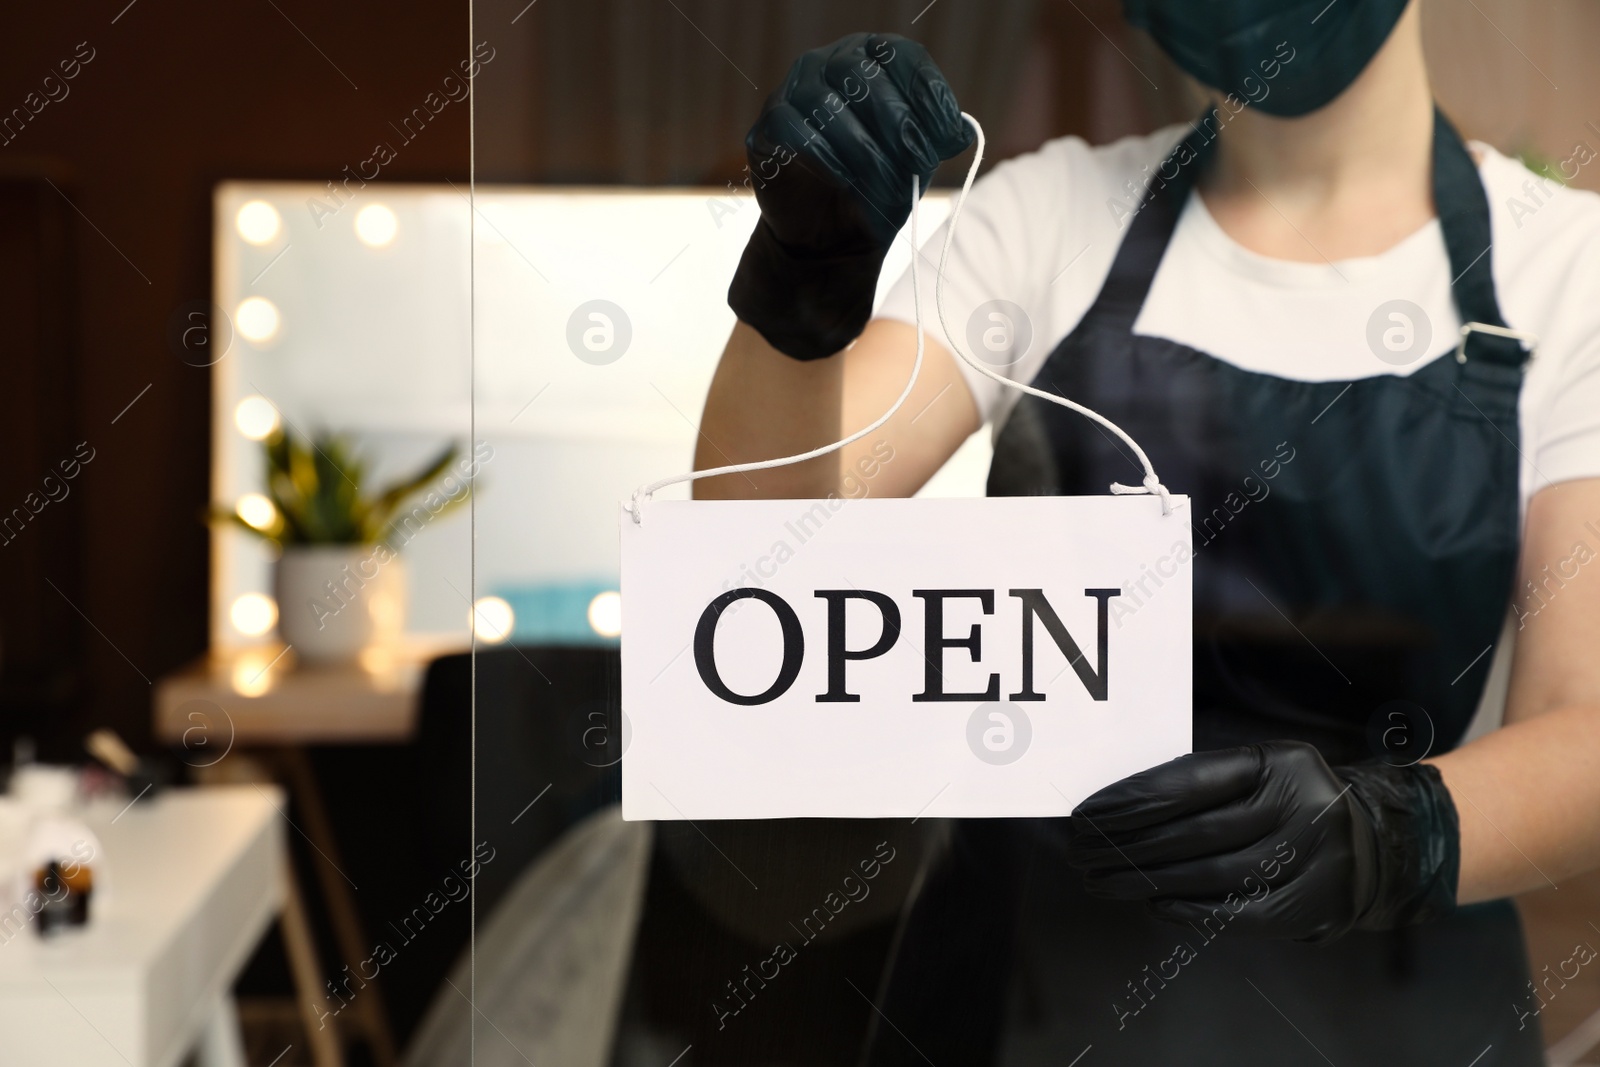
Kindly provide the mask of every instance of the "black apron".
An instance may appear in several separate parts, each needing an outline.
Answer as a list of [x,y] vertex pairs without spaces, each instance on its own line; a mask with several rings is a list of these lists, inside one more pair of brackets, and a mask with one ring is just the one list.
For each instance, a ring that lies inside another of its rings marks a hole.
[[[1174,341],[1132,333],[1183,206],[1212,148],[1200,126],[1169,158],[1132,222],[1094,305],[1047,359],[1033,384],[1086,405],[1116,422],[1144,447],[1167,488],[1189,495],[1194,548],[1194,740],[1197,751],[1281,737],[1310,741],[1334,764],[1378,758],[1405,764],[1458,744],[1479,701],[1509,603],[1519,546],[1518,398],[1527,352],[1513,339],[1472,331],[1461,356],[1446,354],[1405,377],[1387,374],[1352,381],[1304,382],[1246,370]],[[1543,1059],[1520,924],[1508,900],[1463,908],[1450,918],[1392,933],[1353,933],[1330,946],[1260,940],[1152,921],[1140,907],[1093,900],[1063,861],[1049,820],[957,822],[957,842],[912,907],[893,966],[868,1059],[877,1063],[1021,1063],[1149,1065],[1542,1065]],[[989,494],[1103,495],[1112,481],[1139,483],[1144,472],[1127,447],[1081,415],[1024,395],[996,440]],[[1488,202],[1475,165],[1449,121],[1435,113],[1433,188],[1462,321],[1503,327],[1492,280]]]

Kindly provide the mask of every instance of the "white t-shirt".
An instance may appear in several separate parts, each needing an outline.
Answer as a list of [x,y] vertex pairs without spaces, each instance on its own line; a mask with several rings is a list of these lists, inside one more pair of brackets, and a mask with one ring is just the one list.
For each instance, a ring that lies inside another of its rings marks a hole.
[[[1460,321],[1450,296],[1451,271],[1437,218],[1380,255],[1330,263],[1281,261],[1248,251],[1223,232],[1197,195],[1190,196],[1134,328],[1137,333],[1173,339],[1243,368],[1298,380],[1344,380],[1384,374],[1407,374],[1457,347]],[[997,298],[1021,306],[1032,327],[1029,347],[1001,372],[1026,384],[1092,304],[1110,268],[1137,192],[1188,128],[1176,127],[1094,148],[1075,136],[1052,141],[1033,153],[1003,163],[974,185],[950,253],[944,287],[946,320],[968,352],[967,325],[979,306]],[[1600,475],[1600,196],[1546,182],[1486,145],[1474,144],[1491,207],[1493,272],[1502,314],[1512,328],[1537,335],[1538,343],[1520,395],[1522,502],[1549,483]],[[1379,315],[1378,335],[1389,329],[1389,349],[1413,347],[1414,362],[1396,366],[1408,353],[1379,358],[1369,340],[1369,325],[1382,304],[1408,300],[1426,313],[1407,335],[1404,322]],[[998,430],[1019,395],[961,365],[983,418]],[[894,284],[878,315],[913,323],[909,273]],[[921,270],[925,329],[944,343],[934,311],[934,270]],[[942,226],[925,244],[925,263],[935,262],[945,234]],[[1432,338],[1424,348],[1417,340],[1425,327]]]

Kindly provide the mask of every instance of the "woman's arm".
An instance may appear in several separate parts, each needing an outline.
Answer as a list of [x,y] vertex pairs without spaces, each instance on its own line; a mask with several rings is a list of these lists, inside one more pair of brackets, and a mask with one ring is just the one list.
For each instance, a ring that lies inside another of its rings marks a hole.
[[[884,374],[916,351],[904,328],[871,321],[873,298],[884,259],[940,162],[965,150],[974,140],[946,80],[921,44],[893,34],[853,34],[802,55],[766,102],[745,140],[750,179],[761,213],[728,289],[729,304],[739,319],[714,377],[701,423],[694,464],[699,470],[800,454],[831,443],[864,424],[853,421],[860,404],[875,418],[899,395],[900,385],[883,395]],[[870,469],[877,475],[892,444],[881,439],[799,464],[702,480],[695,487],[697,497],[808,498],[835,493]],[[947,385],[953,372],[932,371],[921,385]]]
[[1556,884],[1565,878],[1600,866],[1600,479],[1585,479],[1547,487],[1530,500],[1515,603],[1519,622],[1504,727],[1433,761],[1454,799],[1460,821],[1461,857],[1458,900],[1465,904]]
[[[915,360],[915,328],[902,322],[876,318],[850,348],[830,358],[801,362],[781,354],[745,323],[737,323],[715,374],[701,422],[694,467],[700,469],[796,454],[836,440],[876,420],[902,392]],[[876,496],[908,496],[917,491],[979,425],[977,408],[952,355],[928,335],[925,344],[924,363],[915,388],[895,417],[874,433],[833,454],[799,464],[696,481],[694,494],[700,498],[813,498],[835,493],[860,497],[862,491],[842,492],[843,473],[873,471],[865,491]]]
[[[772,347],[755,329],[741,321],[735,325],[713,377],[700,424],[694,460],[696,470],[797,454],[839,439],[844,364],[840,355],[809,361],[794,360]],[[836,454],[799,464],[699,480],[692,484],[694,496],[701,499],[818,498],[838,489],[840,457]]]

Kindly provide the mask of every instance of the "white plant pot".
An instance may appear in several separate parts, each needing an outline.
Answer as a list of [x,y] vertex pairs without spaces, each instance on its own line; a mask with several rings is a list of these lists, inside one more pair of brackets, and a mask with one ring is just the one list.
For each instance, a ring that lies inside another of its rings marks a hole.
[[302,664],[314,665],[346,663],[355,660],[366,647],[395,638],[402,628],[405,612],[405,586],[402,561],[385,546],[357,545],[310,545],[286,547],[275,566],[274,585],[279,612],[278,631]]

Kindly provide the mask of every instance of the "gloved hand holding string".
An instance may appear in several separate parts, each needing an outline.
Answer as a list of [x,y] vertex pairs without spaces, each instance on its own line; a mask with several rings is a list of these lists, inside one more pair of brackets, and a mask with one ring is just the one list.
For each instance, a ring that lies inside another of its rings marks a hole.
[[938,163],[965,150],[974,140],[947,82],[921,45],[893,34],[855,34],[800,56],[745,138],[751,180],[762,214],[730,286],[728,302],[740,319],[758,331],[774,348],[798,360],[832,356],[856,338],[867,324],[883,259],[910,212],[913,175],[924,192]]

